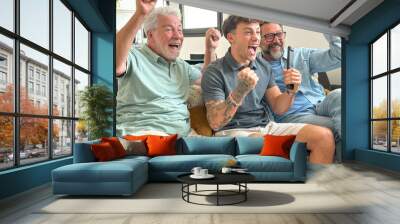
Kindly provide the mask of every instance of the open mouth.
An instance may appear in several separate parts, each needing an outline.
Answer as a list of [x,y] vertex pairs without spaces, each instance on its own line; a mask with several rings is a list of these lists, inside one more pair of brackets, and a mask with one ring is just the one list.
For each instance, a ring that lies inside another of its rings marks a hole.
[[255,55],[256,54],[257,46],[249,46],[248,49],[248,53],[249,51],[250,55]]
[[269,48],[272,49],[276,50],[276,49],[280,50],[281,49],[281,45],[277,44],[273,44],[272,46],[271,44]]
[[178,43],[172,43],[174,44],[169,44],[169,47],[177,50],[179,49],[181,45]]

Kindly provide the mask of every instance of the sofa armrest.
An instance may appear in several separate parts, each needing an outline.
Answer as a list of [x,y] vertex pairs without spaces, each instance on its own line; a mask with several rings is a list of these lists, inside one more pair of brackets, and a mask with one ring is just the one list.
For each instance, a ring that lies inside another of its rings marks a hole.
[[100,143],[100,140],[93,140],[95,141],[91,141],[79,143],[75,143],[74,148],[73,159],[73,163],[78,163],[95,162],[96,160],[91,150],[91,145]]
[[305,181],[306,179],[306,165],[307,155],[306,144],[304,143],[298,142],[294,142],[291,148],[290,153],[290,159],[293,163],[294,169],[293,173],[294,173],[293,177],[295,181]]

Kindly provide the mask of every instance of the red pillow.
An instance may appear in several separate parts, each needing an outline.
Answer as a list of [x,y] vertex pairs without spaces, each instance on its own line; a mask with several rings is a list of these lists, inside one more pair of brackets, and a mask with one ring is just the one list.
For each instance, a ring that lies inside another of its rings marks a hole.
[[287,135],[283,136],[269,135],[265,135],[264,138],[264,142],[263,147],[260,153],[260,155],[265,156],[278,156],[283,157],[289,159],[290,151],[290,149],[296,137],[296,135]]
[[126,151],[123,146],[120,142],[118,138],[116,137],[112,137],[106,138],[108,137],[103,137],[101,140],[101,142],[106,142],[110,143],[114,151],[117,158],[125,157],[126,155]]
[[91,145],[91,149],[97,161],[107,161],[112,160],[117,158],[117,157],[113,148],[111,144],[107,142],[103,142],[98,144],[93,144]]
[[155,157],[153,156],[170,155],[175,155],[176,153],[176,144],[177,134],[173,135],[167,136],[148,136],[146,141],[148,149],[148,156]]

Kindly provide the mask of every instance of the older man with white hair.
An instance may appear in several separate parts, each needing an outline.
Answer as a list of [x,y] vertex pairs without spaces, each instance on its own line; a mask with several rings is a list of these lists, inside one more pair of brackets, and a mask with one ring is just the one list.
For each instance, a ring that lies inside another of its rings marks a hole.
[[[194,68],[183,60],[178,58],[184,39],[180,13],[177,9],[170,7],[154,8],[157,0],[137,0],[135,13],[123,28],[116,35],[116,71],[118,80],[117,109],[117,129],[120,135],[131,134],[146,134],[151,133],[188,135],[191,131],[187,106],[186,102],[191,84],[200,83],[201,73],[198,69]],[[211,28],[206,32],[206,43],[204,68],[213,60],[220,36],[219,30]],[[147,39],[147,44],[138,48],[132,46],[135,36],[143,23]]]

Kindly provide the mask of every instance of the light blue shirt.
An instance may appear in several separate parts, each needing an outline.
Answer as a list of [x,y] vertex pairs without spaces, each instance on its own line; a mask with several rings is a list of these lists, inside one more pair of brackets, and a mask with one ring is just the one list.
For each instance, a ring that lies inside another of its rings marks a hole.
[[127,69],[125,75],[118,78],[117,109],[117,129],[120,135],[132,134],[142,131],[161,131],[170,134],[178,133],[180,135],[186,136],[190,131],[189,113],[187,107],[187,101],[189,93],[190,85],[200,78],[200,70],[194,68],[182,59],[176,59],[176,61],[169,63],[163,58],[158,55],[145,45],[141,48],[132,48],[129,53],[127,63]]
[[[314,110],[314,106],[305,96],[301,91],[296,92],[296,96],[295,100],[292,105],[286,113],[287,114],[300,113],[309,112]],[[271,64],[273,74],[275,75],[276,82],[281,91],[286,91],[286,87],[283,80],[283,72],[282,65],[280,60],[276,60],[278,61],[272,61],[268,62]],[[280,122],[279,118],[277,116],[277,121]]]
[[[341,67],[341,40],[339,37],[324,35],[327,40],[328,40],[330,48],[326,49],[298,48],[294,48],[293,57],[291,61],[291,66],[299,71],[302,76],[302,82],[293,104],[291,108],[284,115],[280,116],[275,115],[276,120],[279,121],[283,119],[287,116],[294,113],[301,113],[316,114],[314,108],[310,108],[309,104],[314,106],[321,102],[325,97],[324,88],[318,83],[318,72],[325,72]],[[283,81],[283,69],[278,73],[275,65],[275,71],[273,68],[273,72],[277,84],[282,92],[286,91],[286,87]],[[284,54],[280,61],[280,69],[286,68],[287,56],[286,48]],[[260,52],[257,57],[263,57]]]

